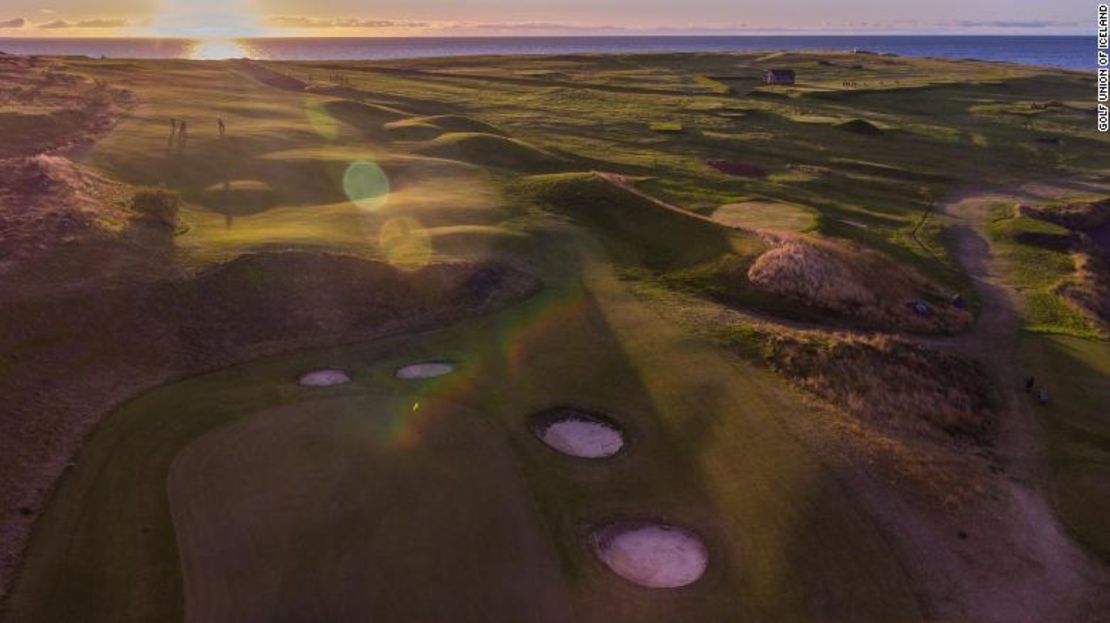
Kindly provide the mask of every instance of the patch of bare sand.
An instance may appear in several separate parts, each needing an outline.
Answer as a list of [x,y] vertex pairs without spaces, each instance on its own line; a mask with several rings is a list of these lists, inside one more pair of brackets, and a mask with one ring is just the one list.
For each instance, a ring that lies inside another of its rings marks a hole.
[[434,378],[446,375],[451,373],[456,369],[453,363],[445,361],[429,361],[411,364],[401,367],[395,371],[395,378],[402,380],[418,380]]
[[621,522],[606,526],[596,531],[593,536],[593,543],[598,556],[616,574],[638,585],[653,589],[676,588],[692,584],[702,577],[708,567],[709,553],[704,541],[694,532],[678,526],[645,522]]
[[[924,333],[957,333],[969,328],[972,318],[969,311],[947,303],[947,297],[938,287],[919,275],[868,249],[848,243],[840,243],[818,238],[781,234],[769,238],[774,246],[758,257],[749,269],[748,277],[756,287],[818,309],[884,329]],[[917,301],[927,302],[928,310],[924,314],[914,310]]]
[[345,370],[331,369],[323,369],[308,372],[302,375],[298,380],[299,384],[311,387],[328,387],[350,383],[352,380],[351,374]]
[[533,416],[532,429],[534,434],[544,443],[558,452],[574,457],[598,459],[612,456],[620,452],[624,445],[624,436],[618,425],[605,418],[578,409],[558,408],[539,413]]

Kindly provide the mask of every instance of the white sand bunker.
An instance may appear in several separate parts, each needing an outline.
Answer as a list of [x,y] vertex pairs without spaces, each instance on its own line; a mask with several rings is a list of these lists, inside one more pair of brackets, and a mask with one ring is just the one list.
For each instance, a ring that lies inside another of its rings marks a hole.
[[624,444],[624,435],[617,425],[598,416],[573,409],[558,409],[536,414],[532,431],[547,445],[563,454],[584,458],[603,458],[615,455],[621,450]]
[[670,525],[635,522],[626,522],[607,526],[595,532],[593,536],[595,550],[600,558],[613,572],[630,581],[649,588],[674,588],[688,585],[699,579],[705,572],[708,562],[708,553],[703,540],[696,534],[684,528]]
[[300,377],[299,382],[301,385],[318,387],[326,387],[349,383],[352,379],[350,374],[344,370],[332,369],[323,369],[306,373]]
[[417,363],[405,366],[396,370],[395,377],[404,380],[413,380],[433,378],[445,375],[454,371],[455,367],[454,363],[443,361],[431,361]]

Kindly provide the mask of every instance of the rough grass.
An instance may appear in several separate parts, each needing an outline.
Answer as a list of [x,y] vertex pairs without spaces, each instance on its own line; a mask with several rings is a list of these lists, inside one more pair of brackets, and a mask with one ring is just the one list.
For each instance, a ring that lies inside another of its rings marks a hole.
[[1083,311],[1097,325],[1103,335],[1110,333],[1110,268],[1106,254],[1096,252],[1092,253],[1075,253],[1076,277],[1066,282],[1056,290],[1066,299]]
[[133,189],[61,156],[39,155],[31,157],[0,160],[0,234],[0,260],[18,262],[39,256],[61,243],[74,244],[81,240],[104,239],[114,237],[128,227],[136,215],[127,201]]
[[667,134],[680,134],[686,131],[683,124],[679,122],[665,121],[661,121],[659,122],[651,122],[648,127],[653,132]]
[[980,444],[988,441],[992,423],[989,383],[982,367],[975,362],[885,335],[866,336],[809,333],[783,330],[765,331],[732,328],[724,332],[729,343],[747,349],[746,354],[760,356],[775,370],[800,388],[869,424],[897,434],[912,436],[968,438]]
[[181,202],[180,195],[173,191],[157,188],[143,188],[136,191],[131,200],[131,208],[138,213],[141,219],[174,229],[178,226],[178,213]]
[[[748,277],[755,286],[772,293],[795,300],[805,305],[871,325],[891,329],[930,333],[951,333],[967,330],[972,318],[968,311],[948,304],[939,288],[918,275],[871,251],[816,238],[784,237],[779,238],[774,246],[757,258],[748,271]],[[930,311],[924,315],[915,312],[912,306],[917,301],[927,302]]]
[[1096,196],[1094,197],[1072,197],[1050,202],[1040,205],[1020,206],[1020,211],[1029,216],[1051,222],[1069,229],[1083,231],[1097,229],[1110,223],[1110,197]]
[[1069,231],[1062,226],[1024,216],[1018,216],[1010,206],[997,206],[987,227],[987,232],[1005,267],[1007,279],[1023,291],[1025,303],[1024,309],[1026,328],[1032,331],[1094,337],[1100,333],[1088,312],[1071,301],[1074,297],[1088,298],[1090,282],[1082,281],[1077,271],[1076,258],[1071,248],[1074,242]]

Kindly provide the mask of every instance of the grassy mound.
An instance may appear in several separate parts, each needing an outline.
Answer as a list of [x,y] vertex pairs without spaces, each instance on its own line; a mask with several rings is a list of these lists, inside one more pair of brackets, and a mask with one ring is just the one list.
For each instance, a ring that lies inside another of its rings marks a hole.
[[1076,236],[1064,227],[1048,222],[1015,214],[1009,205],[996,206],[995,215],[987,229],[990,239],[1007,268],[1007,278],[1023,290],[1025,300],[1024,313],[1027,327],[1033,331],[1093,337],[1099,332],[1092,323],[1091,313],[1100,308],[1101,291],[1096,264],[1090,265],[1087,276],[1096,278],[1087,279],[1077,271],[1077,258],[1072,249]]
[[979,363],[943,352],[924,348],[910,342],[886,336],[854,336],[821,334],[781,330],[766,332],[747,328],[734,336],[735,342],[750,349],[754,341],[760,355],[774,369],[799,387],[861,420],[890,432],[912,436],[946,436],[970,438],[977,442],[985,443],[992,424],[987,376]]
[[383,128],[391,139],[405,141],[425,141],[435,139],[443,133],[442,129],[432,124],[423,122],[416,119],[405,119],[384,124]]
[[564,162],[560,157],[522,141],[492,134],[472,132],[453,132],[442,135],[418,150],[423,154],[462,161],[485,166],[521,171],[548,171],[562,167]]
[[905,168],[882,163],[843,158],[832,158],[829,163],[837,169],[849,172],[882,177],[898,180],[920,182],[940,182],[951,181],[951,177],[914,168]]
[[992,234],[999,239],[1017,243],[1030,245],[1058,251],[1066,251],[1072,248],[1078,241],[1078,237],[1063,226],[1043,220],[1021,216],[1013,218],[1003,219],[995,222],[992,227]]
[[1076,278],[1064,282],[1056,291],[1072,304],[1085,312],[1098,326],[1102,333],[1110,333],[1110,268],[1104,255],[1094,255],[1079,252],[1075,255],[1076,269]]
[[590,173],[570,173],[529,177],[518,183],[518,190],[544,208],[570,216],[594,230],[618,260],[655,269],[665,269],[691,265],[726,253],[731,250],[727,229],[711,222],[677,210],[669,209],[605,181]]
[[246,216],[259,213],[278,205],[278,195],[270,185],[264,182],[256,180],[236,180],[210,186],[201,193],[201,201],[206,207],[222,214],[233,216]]
[[365,132],[375,132],[381,129],[383,124],[407,117],[406,113],[397,109],[380,105],[368,104],[351,100],[333,100],[321,104],[321,109],[334,118]]
[[40,156],[0,160],[0,260],[38,254],[65,240],[73,241],[79,238],[111,236],[123,230],[132,218],[141,215],[127,209],[127,200],[132,191],[129,187],[104,177],[91,169],[60,156]]
[[518,298],[535,287],[535,281],[529,276],[496,263],[432,264],[408,273],[382,262],[372,262],[352,256],[302,252],[248,254],[205,271],[180,286],[183,294],[178,308],[187,312],[181,323],[183,339],[218,350],[234,343],[248,344],[310,336],[369,333],[404,316],[446,312],[463,313],[488,306],[492,302]]
[[868,121],[860,119],[853,119],[836,125],[837,128],[848,132],[865,135],[879,135],[883,133],[882,129]]
[[432,125],[448,132],[474,132],[499,135],[504,135],[503,131],[492,125],[467,116],[459,115],[435,115],[415,118],[411,121]]
[[1097,229],[1110,223],[1110,197],[1073,197],[1037,206],[1022,206],[1020,210],[1022,214],[1053,223],[1072,230],[1085,231]]
[[[943,293],[932,283],[875,252],[853,245],[841,244],[822,239],[783,236],[773,248],[759,256],[748,270],[748,278],[758,288],[813,308],[874,327],[928,333],[952,333],[967,329],[973,317],[968,311],[945,303]],[[913,307],[918,300],[928,304],[927,313],[916,312]]]

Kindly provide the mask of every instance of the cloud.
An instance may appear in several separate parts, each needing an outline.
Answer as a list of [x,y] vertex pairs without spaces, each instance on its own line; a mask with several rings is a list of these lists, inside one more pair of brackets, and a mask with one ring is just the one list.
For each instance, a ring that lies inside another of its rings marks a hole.
[[538,22],[527,22],[523,23],[462,23],[451,25],[453,30],[466,30],[502,32],[589,32],[612,31],[623,31],[627,29],[618,26],[602,25],[591,26],[587,25]]
[[1007,20],[987,21],[982,21],[961,20],[951,24],[963,28],[996,28],[1009,29],[1013,28],[1028,29],[1040,29],[1064,27],[1073,27],[1080,26],[1081,22],[1073,21],[1031,20],[1005,21]]
[[6,29],[21,28],[27,23],[25,19],[21,17],[9,19],[8,20],[0,21],[0,29]]
[[430,25],[425,22],[365,19],[355,18],[334,18],[328,19],[297,16],[278,16],[267,19],[267,24],[274,27],[285,28],[351,28],[374,29],[407,28],[425,28]]
[[39,9],[39,12],[45,14],[55,14],[56,12],[55,10],[47,8],[43,8]]
[[321,18],[302,16],[274,16],[266,20],[267,25],[277,28],[394,30],[417,30],[426,32],[465,33],[487,34],[496,33],[564,33],[623,32],[628,30],[622,27],[603,25],[584,25],[544,22],[526,22],[482,23],[439,21],[418,21],[346,17],[334,18]]
[[126,20],[122,19],[105,19],[92,19],[79,21],[73,26],[77,28],[116,28],[128,26],[131,24]]
[[37,27],[41,29],[58,29],[81,28],[100,28],[100,29],[125,27],[131,25],[127,20],[121,19],[105,19],[91,19],[72,22],[60,19],[40,24]]

